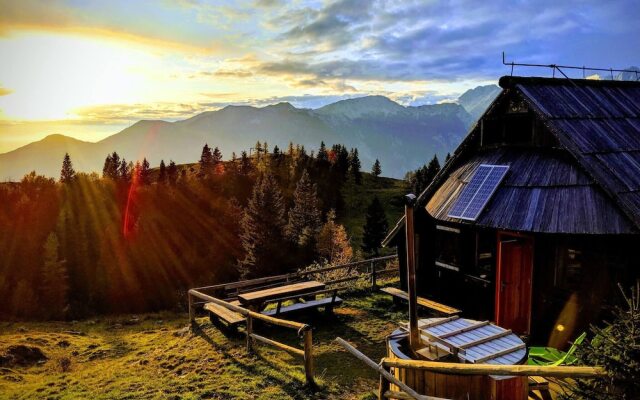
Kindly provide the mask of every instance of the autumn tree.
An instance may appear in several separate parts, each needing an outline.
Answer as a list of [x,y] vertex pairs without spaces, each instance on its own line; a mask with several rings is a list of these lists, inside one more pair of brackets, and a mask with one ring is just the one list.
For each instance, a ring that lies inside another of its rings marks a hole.
[[388,229],[388,224],[384,209],[380,201],[376,195],[366,210],[366,221],[364,227],[362,248],[365,252],[372,253],[378,257],[382,241],[386,236]]
[[75,171],[73,168],[72,162],[68,153],[66,153],[64,157],[62,165],[60,178],[60,182],[66,184],[70,183],[74,180],[75,176]]
[[272,174],[265,174],[258,178],[253,188],[252,193],[244,212],[241,222],[241,241],[244,252],[244,258],[240,261],[239,268],[241,273],[244,278],[273,275],[283,272],[282,258],[283,254],[283,230],[285,223],[285,212],[284,203],[281,192],[275,179]]
[[67,296],[69,288],[67,271],[65,265],[65,261],[59,259],[59,242],[56,234],[52,232],[48,236],[44,245],[44,262],[41,275],[42,279],[41,303],[46,305],[46,316],[50,318],[57,319],[64,317],[65,311],[68,304]]
[[378,159],[376,159],[375,162],[372,167],[372,171],[371,172],[373,176],[377,177],[381,175],[381,165]]
[[322,227],[318,235],[316,243],[316,247],[318,255],[326,260],[330,263],[336,265],[348,263],[353,259],[353,251],[344,226],[340,225],[335,222],[336,215],[333,209],[327,213],[327,221]]
[[317,187],[310,179],[309,175],[306,168],[296,186],[294,193],[294,203],[288,214],[288,222],[285,228],[285,234],[288,240],[302,248],[311,245],[320,228],[321,223],[320,212],[318,208]]

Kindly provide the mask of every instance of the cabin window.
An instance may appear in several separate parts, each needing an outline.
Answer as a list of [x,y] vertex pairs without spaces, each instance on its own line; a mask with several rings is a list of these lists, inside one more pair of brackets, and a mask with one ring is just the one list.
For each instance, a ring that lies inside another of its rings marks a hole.
[[583,267],[583,254],[582,250],[567,246],[558,246],[556,252],[555,274],[554,279],[554,286],[560,289],[573,292],[580,289]]
[[462,256],[462,236],[459,229],[438,226],[435,238],[436,257],[435,262],[436,266],[441,268],[459,271],[462,263],[461,254]]
[[475,261],[472,265],[471,269],[468,272],[469,275],[488,281],[493,281],[495,272],[495,262],[496,240],[495,233],[478,232],[476,235],[476,254]]

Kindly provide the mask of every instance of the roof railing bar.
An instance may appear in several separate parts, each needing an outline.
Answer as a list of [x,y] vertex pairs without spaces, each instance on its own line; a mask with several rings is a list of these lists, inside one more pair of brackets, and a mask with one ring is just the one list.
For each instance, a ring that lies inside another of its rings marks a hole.
[[638,74],[637,70],[620,69],[606,68],[590,67],[582,66],[583,67],[565,65],[549,64],[518,63],[512,61],[507,63],[505,56],[505,52],[502,52],[503,60],[503,65],[508,66],[542,67],[545,68],[562,68],[564,69],[598,71],[610,72],[613,79],[613,72],[626,72]]

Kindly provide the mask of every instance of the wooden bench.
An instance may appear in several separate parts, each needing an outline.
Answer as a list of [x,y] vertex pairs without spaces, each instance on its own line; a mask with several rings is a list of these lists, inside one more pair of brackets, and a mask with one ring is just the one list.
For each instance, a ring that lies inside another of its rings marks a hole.
[[[241,323],[245,321],[245,317],[240,314],[230,310],[223,306],[213,303],[209,302],[204,305],[203,308],[208,311],[212,323],[215,323],[216,320],[220,321],[224,321],[228,327],[234,327]],[[229,303],[236,305],[240,305],[239,301],[232,301]]]
[[[461,313],[461,310],[421,297],[417,297],[417,301],[418,305],[425,307],[438,312],[449,316],[454,315]],[[391,287],[380,288],[381,291],[390,295],[394,297],[394,301],[397,299],[408,300],[408,293],[397,288]]]
[[[528,387],[529,391],[539,391],[541,396],[542,400],[553,400],[550,392],[549,381],[543,377],[529,376],[528,379]],[[538,396],[534,394],[536,399]]]
[[[326,289],[324,290],[308,293],[301,295],[290,296],[272,300],[268,303],[275,303],[277,307],[260,312],[263,314],[270,316],[276,316],[282,314],[297,312],[302,310],[311,309],[316,309],[321,307],[325,307],[325,312],[330,313],[335,306],[340,306],[344,300],[337,296],[338,289]],[[331,292],[331,295],[320,299],[309,300],[282,307],[284,306],[281,305],[287,301],[308,297],[315,297],[322,294],[327,294]]]

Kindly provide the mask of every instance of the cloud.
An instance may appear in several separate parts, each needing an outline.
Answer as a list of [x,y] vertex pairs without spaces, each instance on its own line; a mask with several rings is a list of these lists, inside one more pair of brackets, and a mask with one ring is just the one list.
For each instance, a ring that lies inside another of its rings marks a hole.
[[174,120],[183,119],[207,110],[207,106],[196,103],[167,103],[121,104],[114,104],[94,106],[77,108],[72,112],[82,120],[92,121],[93,124],[99,122],[113,124],[130,122],[140,120],[158,119],[167,120]]

